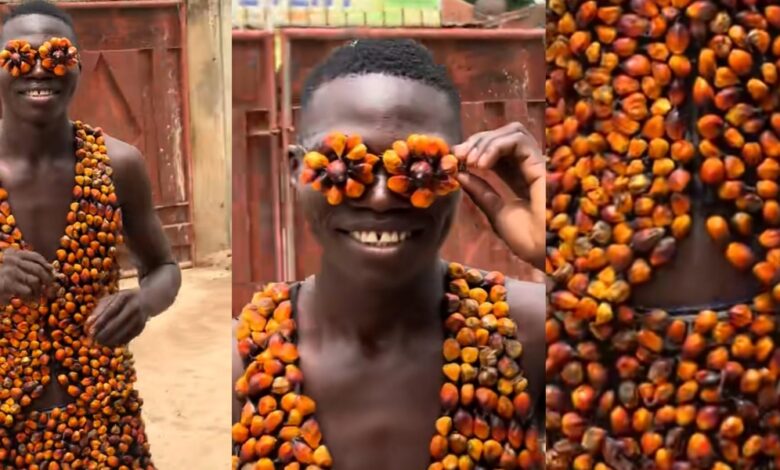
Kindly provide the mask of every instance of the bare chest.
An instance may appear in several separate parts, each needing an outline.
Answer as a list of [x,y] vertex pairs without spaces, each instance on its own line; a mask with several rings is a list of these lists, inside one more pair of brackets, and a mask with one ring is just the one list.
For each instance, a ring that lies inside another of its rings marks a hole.
[[17,226],[21,230],[25,243],[49,260],[53,259],[67,223],[66,218],[73,196],[74,176],[73,163],[63,158],[61,162],[34,167],[22,164],[0,165],[0,185],[8,194],[10,206],[5,209],[15,220]]
[[345,470],[371,469],[376,470],[425,470],[429,465],[428,449],[430,440],[435,431],[435,421],[441,415],[438,395],[441,384],[441,369],[440,348],[432,347],[424,351],[410,351],[410,355],[395,354],[371,359],[349,360],[346,354],[322,352],[310,361],[306,361],[306,348],[301,349],[303,371],[306,378],[305,393],[313,397],[318,405],[316,415],[322,429],[323,439],[331,451],[336,469]]
[[[724,303],[729,304],[745,301],[755,295],[761,289],[758,283],[749,271],[740,271],[730,264],[724,254],[724,247],[713,241],[705,227],[707,218],[713,215],[720,215],[729,220],[735,211],[727,204],[710,194],[706,194],[704,188],[695,174],[690,196],[692,203],[691,212],[692,222],[690,233],[684,238],[677,241],[675,255],[670,263],[657,271],[647,283],[639,285],[632,292],[632,300],[636,305],[666,308],[704,306]],[[701,282],[706,277],[709,282]]]

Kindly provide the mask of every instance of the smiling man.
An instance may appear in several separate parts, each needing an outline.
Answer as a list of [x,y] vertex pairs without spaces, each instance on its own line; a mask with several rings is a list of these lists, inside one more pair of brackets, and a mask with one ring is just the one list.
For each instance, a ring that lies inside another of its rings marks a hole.
[[[0,236],[0,303],[3,307],[0,375],[3,379],[0,389],[0,468],[153,468],[140,413],[141,400],[133,386],[135,379],[132,356],[125,345],[142,331],[148,319],[170,307],[180,287],[180,273],[152,204],[150,184],[139,150],[82,123],[69,120],[67,110],[78,84],[80,73],[77,38],[70,17],[57,7],[39,0],[14,6],[3,20],[0,82],[3,116],[0,126]],[[139,261],[140,288],[120,292],[117,250],[124,238]]]
[[[484,179],[462,170],[456,180],[487,215],[496,232],[517,255],[539,266],[544,255],[544,172],[540,149],[523,125],[513,123],[493,131],[480,133],[461,143],[460,98],[445,70],[435,64],[429,51],[412,40],[358,40],[337,50],[309,75],[303,96],[299,144],[291,153],[293,173],[304,215],[324,252],[319,273],[299,283],[269,285],[244,308],[236,327],[234,428],[234,468],[266,469],[335,468],[339,470],[403,470],[457,468],[538,468],[542,465],[537,427],[543,415],[544,347],[544,286],[511,280],[498,273],[485,273],[442,261],[439,252],[454,221],[461,191],[442,193],[432,201],[404,197],[388,187],[393,148],[403,155],[403,142],[412,134],[431,136],[445,155],[449,143],[461,166],[495,172],[517,195],[504,200]],[[321,192],[324,176],[309,186],[311,162],[321,158],[311,150],[330,151],[329,178],[338,182],[340,167],[361,175],[363,187],[347,182],[346,197]],[[413,165],[410,173],[454,170],[443,158],[431,168]],[[343,160],[332,155],[341,145],[333,132],[350,136]],[[365,153],[387,156],[387,165]]]

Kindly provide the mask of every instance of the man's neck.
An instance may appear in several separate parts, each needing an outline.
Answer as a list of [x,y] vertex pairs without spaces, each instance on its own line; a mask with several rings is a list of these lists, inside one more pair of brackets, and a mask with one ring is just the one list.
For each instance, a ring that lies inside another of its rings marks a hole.
[[346,338],[369,344],[382,342],[395,337],[409,338],[410,334],[441,325],[440,313],[444,295],[443,268],[439,261],[432,262],[429,268],[402,283],[373,283],[351,276],[341,267],[329,266],[323,258],[323,264],[319,274],[315,277],[313,299],[314,303],[310,306],[314,311],[309,320],[311,325],[325,338],[332,337]]
[[52,158],[62,154],[64,149],[70,149],[73,144],[73,133],[71,124],[66,114],[55,118],[44,124],[34,123],[6,115],[0,122],[0,145],[4,157],[38,161]]

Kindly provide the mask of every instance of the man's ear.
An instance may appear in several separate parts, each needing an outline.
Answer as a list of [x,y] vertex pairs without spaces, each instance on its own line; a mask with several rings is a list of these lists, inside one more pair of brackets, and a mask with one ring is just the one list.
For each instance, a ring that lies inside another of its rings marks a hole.
[[291,180],[290,182],[292,186],[296,185],[298,173],[303,162],[303,159],[305,155],[305,149],[299,145],[289,145],[287,149],[287,162],[289,166],[289,173]]

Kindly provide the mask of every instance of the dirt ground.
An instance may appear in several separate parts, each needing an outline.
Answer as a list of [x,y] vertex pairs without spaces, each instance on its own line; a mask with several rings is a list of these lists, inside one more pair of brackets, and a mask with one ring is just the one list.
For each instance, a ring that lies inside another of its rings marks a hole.
[[[129,345],[135,356],[138,375],[137,386],[144,401],[143,412],[155,465],[161,470],[191,469],[196,470],[217,470],[229,468],[231,439],[230,435],[231,419],[231,320],[230,308],[231,280],[229,267],[224,264],[216,266],[183,270],[183,286],[173,307],[162,315],[150,321],[145,331]],[[126,279],[123,287],[132,287],[138,282],[134,279]]]

